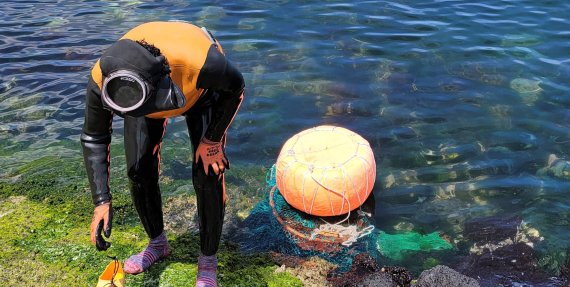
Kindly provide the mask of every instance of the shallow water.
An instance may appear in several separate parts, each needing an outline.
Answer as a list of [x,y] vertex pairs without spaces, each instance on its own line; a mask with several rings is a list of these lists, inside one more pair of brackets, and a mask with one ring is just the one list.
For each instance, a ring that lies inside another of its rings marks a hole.
[[[90,68],[101,52],[129,29],[145,21],[180,19],[208,27],[222,44],[228,56],[243,72],[247,86],[246,99],[229,132],[228,152],[234,167],[252,165],[267,168],[274,164],[283,141],[301,130],[321,124],[333,124],[346,127],[362,135],[372,145],[378,164],[375,219],[378,229],[394,233],[403,225],[425,232],[443,231],[452,238],[460,238],[464,221],[483,216],[519,215],[545,238],[541,246],[544,260],[562,252],[553,266],[564,263],[570,242],[570,183],[570,106],[569,87],[570,81],[569,38],[567,12],[570,6],[566,1],[486,1],[479,3],[455,0],[443,1],[361,1],[337,2],[307,1],[212,1],[207,5],[197,1],[4,1],[0,13],[0,175],[3,180],[13,179],[13,172],[25,163],[49,155],[80,158],[78,140],[83,121],[84,91]],[[187,152],[189,143],[184,122],[174,118],[169,124],[166,139],[175,144],[164,148],[168,153]],[[118,119],[114,124],[116,142],[121,142],[122,124]]]

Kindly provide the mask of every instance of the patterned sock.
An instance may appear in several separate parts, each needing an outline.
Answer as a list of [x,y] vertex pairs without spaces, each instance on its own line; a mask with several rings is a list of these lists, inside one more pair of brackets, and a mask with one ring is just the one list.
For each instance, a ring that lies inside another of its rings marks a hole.
[[143,272],[149,268],[153,263],[160,259],[167,257],[170,253],[170,247],[167,240],[165,233],[164,232],[156,238],[151,239],[147,247],[140,253],[132,256],[125,261],[124,268],[124,272],[130,274],[137,274]]
[[198,261],[198,271],[196,283],[196,287],[217,287],[217,259],[215,255],[209,256],[200,255]]

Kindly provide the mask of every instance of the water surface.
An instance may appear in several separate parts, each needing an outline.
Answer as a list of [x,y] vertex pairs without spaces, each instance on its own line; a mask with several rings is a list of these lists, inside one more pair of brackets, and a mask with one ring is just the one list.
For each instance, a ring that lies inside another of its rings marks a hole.
[[[261,173],[275,162],[281,146],[287,138],[304,129],[323,124],[339,125],[357,132],[371,143],[377,160],[376,204],[375,221],[379,229],[396,234],[402,226],[425,232],[443,231],[452,238],[461,238],[464,221],[479,217],[518,215],[530,226],[540,231],[542,261],[555,260],[558,265],[566,261],[570,238],[570,183],[570,101],[568,85],[570,81],[570,36],[567,12],[570,6],[566,1],[507,1],[491,0],[475,3],[459,0],[437,1],[296,1],[124,1],[4,1],[0,13],[0,173],[2,180],[15,180],[14,171],[29,161],[51,155],[80,160],[79,136],[83,121],[84,91],[91,67],[101,53],[127,30],[146,21],[183,19],[210,29],[222,44],[227,55],[244,74],[247,88],[245,101],[229,132],[228,153],[234,167],[258,166]],[[186,155],[190,149],[184,121],[172,118],[167,129],[165,153]],[[114,123],[114,143],[121,143],[122,123],[118,118]],[[174,166],[166,161],[163,166],[165,173]],[[548,254],[562,254],[555,259]]]

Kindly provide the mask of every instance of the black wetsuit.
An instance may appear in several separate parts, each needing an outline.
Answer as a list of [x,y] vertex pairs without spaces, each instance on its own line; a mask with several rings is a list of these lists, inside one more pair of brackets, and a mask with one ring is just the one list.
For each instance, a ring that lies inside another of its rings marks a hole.
[[[188,53],[206,53],[204,63],[189,63],[194,66],[202,66],[199,70],[189,72],[184,70],[186,78],[189,73],[196,79],[185,83],[195,83],[195,87],[185,87],[186,90],[200,91],[198,97],[187,110],[179,114],[185,117],[194,153],[203,137],[214,142],[225,141],[225,134],[243,98],[244,82],[241,74],[225,57],[218,42],[214,39],[210,47],[206,49],[202,47],[193,50],[190,45]],[[154,238],[160,235],[164,229],[161,196],[159,185],[160,149],[168,117],[177,115],[168,115],[164,118],[136,117],[124,116],[124,141],[128,175],[133,202],[148,236]],[[87,87],[85,118],[81,140],[85,162],[94,204],[100,204],[111,200],[109,181],[110,148],[113,112],[104,108],[101,100],[100,75],[95,74],[99,71],[95,68]],[[210,166],[209,174],[205,174],[201,161],[192,163],[192,180],[197,197],[200,234],[201,252],[205,255],[212,255],[216,253],[220,241],[225,207],[225,188],[224,177],[215,175]],[[163,44],[159,41],[153,43],[145,37],[146,41],[160,48],[172,66],[173,62],[168,57],[169,48],[172,44]],[[177,80],[176,69],[172,69],[171,77]],[[171,23],[155,22],[156,24],[170,27]],[[178,22],[174,28],[184,24]],[[168,31],[173,34],[182,31]]]

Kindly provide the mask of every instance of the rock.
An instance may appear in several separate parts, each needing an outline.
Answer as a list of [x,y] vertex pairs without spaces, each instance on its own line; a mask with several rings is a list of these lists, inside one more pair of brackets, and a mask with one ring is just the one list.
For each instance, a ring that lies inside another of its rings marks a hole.
[[165,228],[166,231],[179,235],[189,233],[197,234],[199,231],[197,220],[196,198],[194,197],[184,195],[168,197],[163,208],[163,213]]
[[541,81],[522,78],[516,78],[511,81],[510,84],[511,89],[512,89],[519,93],[529,93],[538,92],[542,90],[540,86]]
[[351,268],[348,272],[341,272],[337,269],[331,270],[327,275],[327,281],[334,287],[354,286],[364,280],[363,278],[381,270],[381,268],[373,258],[368,254],[362,253],[355,256]]
[[384,272],[388,274],[389,274],[392,279],[393,282],[396,283],[396,286],[401,287],[407,287],[411,286],[412,277],[410,272],[406,269],[402,267],[383,267],[380,272]]
[[478,218],[465,222],[464,233],[464,237],[472,241],[485,244],[489,242],[497,243],[508,238],[514,240],[516,236],[518,229],[522,221],[521,217],[514,216],[505,218],[501,217],[496,217]]
[[303,259],[295,256],[290,256],[278,253],[272,252],[270,254],[273,260],[281,266],[276,269],[276,272],[287,272],[298,278],[303,282],[303,286],[327,287],[331,285],[326,280],[327,273],[336,266],[319,257],[312,257],[307,259]]
[[418,287],[439,287],[443,286],[448,287],[480,287],[479,283],[474,279],[464,275],[446,266],[439,265],[427,270],[423,271],[419,277],[416,284],[413,286]]
[[531,247],[524,243],[518,243],[510,245],[504,246],[490,252],[485,252],[479,256],[474,256],[470,266],[477,268],[486,269],[490,271],[495,270],[499,270],[511,272],[528,272],[534,269],[537,269],[538,265],[534,256],[534,251]]
[[362,287],[398,287],[398,284],[392,280],[392,277],[388,274],[383,272],[379,272],[371,275],[366,278],[360,283],[355,286]]
[[471,220],[465,223],[465,238],[473,242],[470,255],[454,267],[458,272],[477,279],[480,285],[485,287],[490,286],[564,286],[564,278],[551,277],[540,268],[537,256],[533,247],[535,241],[541,240],[538,231],[533,231],[531,227],[525,227],[518,216],[504,218],[498,217],[479,218]]
[[397,287],[410,287],[411,285],[412,277],[409,271],[402,267],[380,267],[372,257],[368,254],[363,253],[355,256],[351,270],[343,273],[339,273],[335,270],[332,270],[327,276],[327,281],[334,287],[362,286]]

